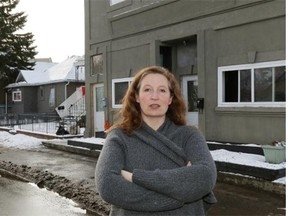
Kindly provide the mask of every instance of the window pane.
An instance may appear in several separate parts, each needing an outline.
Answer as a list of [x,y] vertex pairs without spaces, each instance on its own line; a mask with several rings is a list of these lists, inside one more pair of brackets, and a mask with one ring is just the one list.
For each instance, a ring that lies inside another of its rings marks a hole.
[[12,94],[12,100],[15,101],[21,101],[22,100],[21,95],[21,91],[14,91]]
[[91,73],[91,75],[102,74],[103,74],[103,55],[101,54],[97,55],[96,55],[92,57]]
[[240,73],[240,102],[251,102],[251,70],[241,70]]
[[15,100],[20,101],[21,101],[21,96],[20,92],[16,92],[18,93],[15,93]]
[[275,70],[275,101],[285,101],[286,96],[285,92],[286,86],[286,71],[284,66],[282,67],[276,67]]
[[238,102],[238,71],[227,71],[225,72],[224,73],[225,84],[224,97],[225,102]]
[[255,69],[254,79],[255,87],[255,102],[271,102],[272,100],[272,68],[263,68],[259,69]]
[[198,111],[197,107],[198,91],[198,83],[195,81],[188,81],[187,83],[188,101],[188,112],[196,112]]
[[115,104],[122,104],[122,100],[128,88],[129,84],[128,82],[118,82],[120,83],[115,83],[115,93],[114,91],[115,99]]

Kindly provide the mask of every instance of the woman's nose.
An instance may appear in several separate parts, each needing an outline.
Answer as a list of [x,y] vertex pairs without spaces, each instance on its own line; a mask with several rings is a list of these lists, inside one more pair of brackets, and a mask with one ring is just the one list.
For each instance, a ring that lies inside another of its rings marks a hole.
[[159,92],[157,91],[152,91],[151,94],[151,98],[154,99],[158,99],[159,97]]

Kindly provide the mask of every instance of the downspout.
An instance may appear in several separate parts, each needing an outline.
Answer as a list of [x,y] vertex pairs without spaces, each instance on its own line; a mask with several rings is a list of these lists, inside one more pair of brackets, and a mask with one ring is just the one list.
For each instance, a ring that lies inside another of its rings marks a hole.
[[65,84],[65,101],[67,98],[67,87],[70,83],[70,81],[67,82],[69,83]]

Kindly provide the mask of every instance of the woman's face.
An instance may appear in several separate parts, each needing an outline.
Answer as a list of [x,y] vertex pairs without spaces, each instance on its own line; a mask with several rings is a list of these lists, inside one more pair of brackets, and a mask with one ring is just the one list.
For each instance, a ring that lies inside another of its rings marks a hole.
[[136,100],[140,105],[142,118],[147,124],[147,121],[155,120],[164,121],[167,110],[172,101],[172,97],[170,93],[168,81],[166,77],[160,74],[147,74],[142,80],[140,84],[139,95],[136,96]]

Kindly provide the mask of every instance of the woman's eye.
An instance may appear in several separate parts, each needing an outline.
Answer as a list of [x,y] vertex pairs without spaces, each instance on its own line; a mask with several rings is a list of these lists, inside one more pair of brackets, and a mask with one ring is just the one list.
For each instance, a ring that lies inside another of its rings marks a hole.
[[162,93],[165,93],[166,91],[166,89],[160,89],[161,94]]
[[148,88],[146,88],[145,87],[144,92],[150,92],[152,90]]

